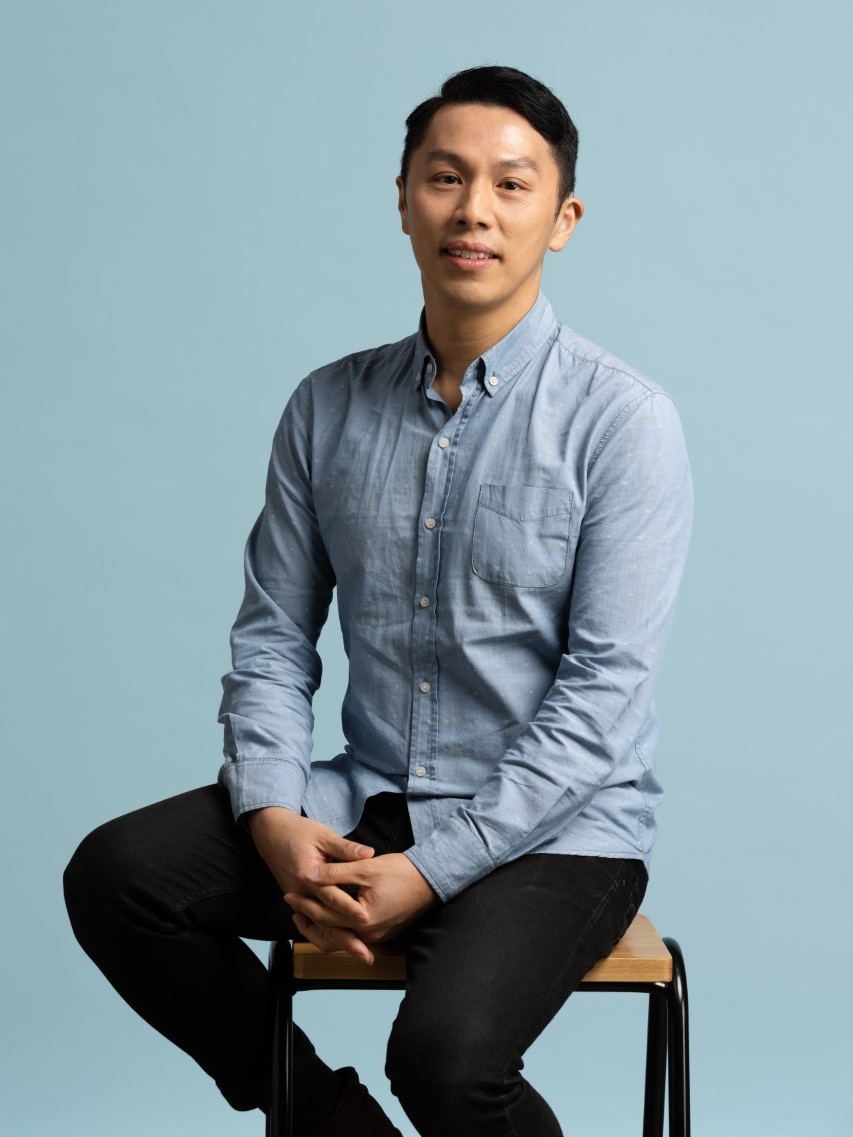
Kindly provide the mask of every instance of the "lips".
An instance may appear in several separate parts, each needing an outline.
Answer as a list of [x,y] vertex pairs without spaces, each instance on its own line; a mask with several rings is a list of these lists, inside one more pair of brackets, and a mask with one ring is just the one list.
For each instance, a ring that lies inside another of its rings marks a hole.
[[457,241],[453,241],[444,247],[445,254],[453,258],[468,261],[486,261],[496,259],[496,254],[487,246],[477,243]]
[[495,259],[493,255],[489,254],[472,252],[464,250],[448,250],[448,255],[453,258],[476,261],[483,261]]

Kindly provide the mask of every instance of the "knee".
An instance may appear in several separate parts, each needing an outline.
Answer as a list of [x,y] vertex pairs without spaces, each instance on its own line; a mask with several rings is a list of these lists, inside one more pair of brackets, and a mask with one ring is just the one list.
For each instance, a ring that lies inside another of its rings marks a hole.
[[76,917],[95,904],[104,903],[110,890],[109,878],[113,875],[114,860],[109,840],[104,838],[107,826],[102,826],[83,839],[66,867],[63,877],[63,885],[66,905],[73,924]]
[[458,1125],[461,1118],[479,1116],[486,1100],[500,1079],[499,1072],[494,1080],[489,1076],[488,1059],[480,1032],[470,1023],[460,1024],[437,1020],[434,1016],[423,1017],[401,1014],[395,1023],[389,1039],[386,1061],[386,1073],[392,1090],[411,1119],[417,1124],[419,1119],[429,1116],[440,1129],[444,1121]]
[[62,877],[66,907],[75,933],[82,943],[89,927],[95,924],[102,926],[110,920],[111,914],[118,914],[127,901],[129,890],[128,885],[140,871],[134,864],[133,850],[123,832],[121,818],[101,826],[84,838],[72,857]]

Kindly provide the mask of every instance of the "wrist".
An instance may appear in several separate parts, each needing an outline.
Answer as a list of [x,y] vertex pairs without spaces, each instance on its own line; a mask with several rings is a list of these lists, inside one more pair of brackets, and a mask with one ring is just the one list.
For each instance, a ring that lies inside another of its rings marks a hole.
[[256,839],[266,833],[279,832],[286,826],[291,818],[302,819],[293,810],[285,806],[266,806],[248,812],[244,818],[244,822],[251,836]]

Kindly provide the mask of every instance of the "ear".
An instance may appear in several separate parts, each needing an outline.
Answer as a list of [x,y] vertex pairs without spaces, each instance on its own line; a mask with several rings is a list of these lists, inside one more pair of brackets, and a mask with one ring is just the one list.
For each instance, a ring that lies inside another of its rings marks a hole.
[[406,235],[410,235],[408,224],[405,185],[402,178],[399,175],[396,179],[396,183],[398,191],[398,211],[401,218],[402,230]]
[[562,205],[557,216],[552,234],[552,238],[548,247],[550,251],[557,252],[562,250],[570,238],[577,224],[583,215],[584,211],[583,203],[573,196],[569,196]]

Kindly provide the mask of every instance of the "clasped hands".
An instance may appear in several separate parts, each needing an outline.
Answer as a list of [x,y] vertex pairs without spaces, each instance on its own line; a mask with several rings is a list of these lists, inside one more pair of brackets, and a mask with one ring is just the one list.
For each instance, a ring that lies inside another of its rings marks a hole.
[[[344,950],[372,965],[374,957],[369,945],[393,938],[438,901],[435,892],[413,863],[403,854],[374,855],[374,849],[343,838],[326,826],[281,807],[268,807],[249,814],[249,827],[256,847],[280,885],[286,903],[291,907],[296,928],[305,938],[324,951]],[[347,891],[338,886],[351,886]]]

